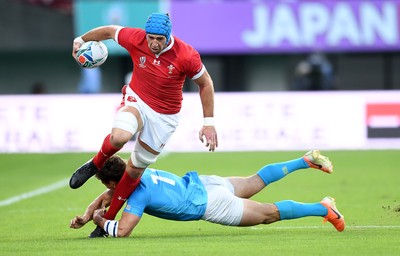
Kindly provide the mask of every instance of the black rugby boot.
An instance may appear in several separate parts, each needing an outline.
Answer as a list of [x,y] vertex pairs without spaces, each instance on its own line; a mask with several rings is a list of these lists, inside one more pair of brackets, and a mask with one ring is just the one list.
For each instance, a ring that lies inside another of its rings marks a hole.
[[94,175],[95,175],[98,170],[92,160],[90,160],[77,169],[72,176],[69,182],[69,184],[72,189],[76,189],[80,187],[90,178]]
[[107,237],[108,237],[107,231],[106,233],[100,226],[97,226],[94,231],[90,232],[92,233],[87,237],[92,238]]

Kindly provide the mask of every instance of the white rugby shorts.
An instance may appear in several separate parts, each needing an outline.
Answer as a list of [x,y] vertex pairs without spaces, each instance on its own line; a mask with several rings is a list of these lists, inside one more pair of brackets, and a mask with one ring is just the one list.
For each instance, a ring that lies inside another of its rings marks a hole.
[[127,85],[123,101],[124,101],[124,105],[129,106],[136,108],[139,112],[143,122],[143,127],[140,133],[140,140],[144,142],[154,150],[160,153],[172,135],[174,133],[179,122],[180,114],[162,114],[158,113],[152,109],[128,86]]
[[234,188],[230,181],[226,178],[221,177],[213,175],[212,176],[204,175],[199,175],[200,179],[204,186],[207,192],[208,198],[208,202],[205,214],[203,216],[201,219],[214,223],[231,226],[237,226],[240,224],[243,214],[243,210],[244,206],[243,199],[238,197],[234,195]]

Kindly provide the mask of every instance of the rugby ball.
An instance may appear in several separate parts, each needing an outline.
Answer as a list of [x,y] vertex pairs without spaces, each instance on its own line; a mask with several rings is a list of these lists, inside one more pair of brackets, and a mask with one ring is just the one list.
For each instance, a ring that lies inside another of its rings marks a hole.
[[82,45],[78,50],[76,56],[76,60],[79,65],[84,68],[89,68],[89,69],[97,67],[103,64],[106,60],[108,56],[108,50],[106,46],[103,42],[99,41],[89,41],[82,44]]

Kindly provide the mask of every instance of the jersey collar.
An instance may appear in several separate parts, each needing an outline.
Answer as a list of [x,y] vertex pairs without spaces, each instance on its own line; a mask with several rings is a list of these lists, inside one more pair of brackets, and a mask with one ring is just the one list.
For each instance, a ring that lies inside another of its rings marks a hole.
[[171,34],[170,41],[171,41],[169,45],[158,54],[155,54],[157,59],[158,58],[159,58],[160,55],[165,52],[169,50],[173,47],[174,43],[174,38]]

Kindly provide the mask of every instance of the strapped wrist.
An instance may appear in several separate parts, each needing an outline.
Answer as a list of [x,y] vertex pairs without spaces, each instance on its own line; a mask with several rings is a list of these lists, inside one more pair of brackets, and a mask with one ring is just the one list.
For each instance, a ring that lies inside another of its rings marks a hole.
[[77,37],[73,40],[74,44],[76,42],[82,44],[86,43],[85,42],[82,38],[81,36]]
[[204,124],[202,125],[207,126],[214,126],[214,117],[204,117]]
[[110,235],[114,237],[118,237],[118,221],[112,220],[107,220],[104,224],[104,231],[105,231]]

